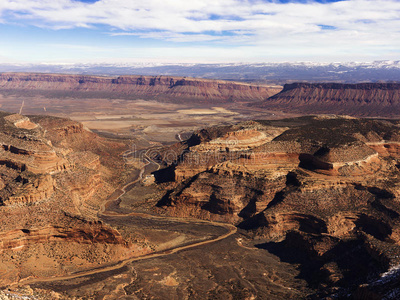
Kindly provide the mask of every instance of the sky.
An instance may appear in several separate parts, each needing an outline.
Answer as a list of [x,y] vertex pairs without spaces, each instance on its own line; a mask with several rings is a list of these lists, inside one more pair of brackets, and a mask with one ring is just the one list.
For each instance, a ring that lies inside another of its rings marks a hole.
[[334,62],[392,60],[400,60],[400,0],[349,0],[345,1],[283,0],[107,0],[0,0],[0,63],[208,63],[248,63],[305,61],[318,62]]

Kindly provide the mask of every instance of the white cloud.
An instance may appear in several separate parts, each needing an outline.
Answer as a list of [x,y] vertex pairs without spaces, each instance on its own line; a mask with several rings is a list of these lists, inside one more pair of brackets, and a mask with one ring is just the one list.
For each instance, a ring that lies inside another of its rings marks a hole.
[[310,1],[303,3],[288,3],[270,2],[259,0],[131,0],[101,0],[91,4],[69,0],[0,0],[0,19],[4,22],[20,22],[46,28],[61,29],[82,27],[93,28],[100,25],[109,27],[110,35],[131,35],[174,42],[204,42],[218,45],[222,43],[247,47],[274,54],[289,51],[297,51],[301,54],[330,52],[335,51],[342,53],[361,53],[373,56],[386,51],[395,51],[400,48],[400,0],[352,0],[329,3],[321,3]]

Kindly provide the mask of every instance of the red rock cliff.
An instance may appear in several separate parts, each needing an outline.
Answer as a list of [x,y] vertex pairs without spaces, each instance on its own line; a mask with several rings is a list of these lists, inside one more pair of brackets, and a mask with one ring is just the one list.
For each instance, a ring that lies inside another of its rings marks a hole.
[[160,76],[131,76],[109,77],[77,75],[42,74],[18,73],[2,73],[0,76],[0,90],[25,90],[64,91],[88,93],[100,93],[106,96],[110,93],[113,97],[120,97],[129,99],[140,98],[148,98],[164,100],[171,100],[180,101],[193,99],[207,101],[241,101],[262,100],[267,98],[279,91],[279,89],[236,82],[209,80],[180,77]]
[[260,105],[263,107],[288,110],[296,112],[309,113],[323,113],[348,114],[358,116],[387,116],[394,117],[400,115],[400,83],[370,83],[350,84],[328,83],[294,83],[292,84],[286,84],[281,92],[271,97]]

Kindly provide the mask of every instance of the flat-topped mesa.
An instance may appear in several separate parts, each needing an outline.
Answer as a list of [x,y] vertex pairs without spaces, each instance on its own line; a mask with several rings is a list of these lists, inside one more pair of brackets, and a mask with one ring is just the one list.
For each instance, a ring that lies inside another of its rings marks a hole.
[[340,175],[353,175],[346,172],[342,172],[343,170],[352,166],[356,166],[361,167],[365,164],[373,162],[379,163],[377,152],[366,145],[362,143],[355,143],[357,144],[348,145],[341,147],[330,148],[322,146],[315,153],[300,153],[299,158],[301,167],[326,174],[339,176]]
[[[278,139],[268,142],[258,146],[251,145],[247,148],[243,145],[242,151],[221,152],[217,152],[206,143],[203,147],[195,146],[193,151],[184,156],[184,160],[175,169],[175,177],[176,181],[182,181],[204,171],[219,172],[223,171],[231,175],[236,174],[237,166],[245,166],[245,171],[241,172],[241,176],[249,173],[254,176],[269,173],[269,177],[278,177],[284,175],[291,170],[299,166],[303,168],[328,175],[343,176],[352,176],[352,172],[348,169],[354,166],[361,168],[372,163],[379,163],[378,159],[378,152],[368,145],[360,141],[331,146],[317,143],[310,141],[282,141]],[[226,164],[225,161],[230,161],[235,164]],[[229,166],[234,166],[230,172]],[[203,150],[201,153],[197,150]]]
[[347,103],[351,102],[358,103],[371,103],[392,104],[396,104],[400,103],[400,83],[369,83],[351,84],[329,83],[293,83],[291,84],[286,84],[280,93],[271,97],[270,100],[287,98],[291,102],[301,101],[316,102],[328,102]]
[[[203,130],[197,133],[197,140],[200,144],[190,147],[190,151],[179,164],[176,169],[186,164],[206,165],[213,165],[228,159],[243,159],[243,163],[248,167],[253,164],[268,165],[285,162],[300,163],[300,156],[312,156],[316,160],[337,167],[344,165],[366,161],[376,156],[377,152],[373,149],[373,145],[381,145],[387,148],[393,144],[392,148],[396,149],[395,141],[400,141],[399,134],[400,130],[395,121],[373,120],[352,118],[345,116],[318,116],[292,119],[280,121],[257,121],[265,125],[264,129],[247,128],[243,129],[243,125],[237,126],[237,130],[223,128],[211,130]],[[267,132],[275,132],[266,139],[258,139]],[[221,133],[214,136],[211,132]],[[282,127],[285,122],[289,127]]]
[[225,136],[218,138],[212,140],[207,143],[201,144],[192,148],[192,151],[240,151],[247,150],[251,148],[265,143],[271,141],[272,137],[267,135],[265,132],[259,131],[256,129],[244,129],[238,131],[228,132]]
[[204,171],[209,170],[215,165],[229,160],[233,160],[243,164],[249,165],[250,170],[259,169],[257,161],[254,156],[251,156],[253,150],[259,146],[267,144],[287,129],[286,127],[282,127],[262,126],[256,122],[251,121],[241,123],[237,125],[222,128],[214,132],[212,128],[208,129],[204,129],[194,134],[188,142],[189,144],[195,140],[197,141],[194,146],[190,146],[190,152],[184,154],[182,159],[175,169],[175,178],[178,182]]
[[378,152],[369,145],[388,137],[392,141],[398,139],[399,127],[393,122],[376,120],[356,119],[339,117],[333,118],[327,118],[315,117],[305,122],[300,126],[294,127],[286,131],[271,142],[257,148],[255,152],[259,155],[276,152],[284,152],[299,155],[300,166],[316,171],[319,170],[328,174],[326,171],[333,171],[332,175],[352,175],[349,168],[352,166],[364,167],[370,168],[366,165],[377,163]]
[[298,82],[293,83],[289,83],[284,85],[282,92],[285,91],[298,88],[308,88],[306,87],[319,88],[337,89],[354,90],[374,90],[378,89],[385,90],[400,90],[400,83],[367,83],[369,82],[363,83],[350,84],[336,83],[316,83]]
[[280,89],[237,82],[180,77],[162,76],[129,76],[109,77],[78,75],[45,74],[15,73],[2,73],[0,76],[0,90],[34,90],[57,91],[65,91],[87,93],[93,93],[100,92],[107,96],[112,94],[115,97],[122,97],[122,99],[133,99],[141,97],[156,99],[162,101],[166,96],[168,101],[178,101],[194,99],[198,99],[206,101],[218,100],[224,102],[241,101],[245,100],[250,101],[263,100],[277,93]]
[[293,83],[291,84],[286,84],[281,92],[269,98],[260,105],[265,108],[275,109],[279,108],[289,111],[307,113],[327,113],[346,114],[358,116],[387,116],[392,117],[399,116],[400,100],[400,83],[369,83],[351,84],[329,83]]

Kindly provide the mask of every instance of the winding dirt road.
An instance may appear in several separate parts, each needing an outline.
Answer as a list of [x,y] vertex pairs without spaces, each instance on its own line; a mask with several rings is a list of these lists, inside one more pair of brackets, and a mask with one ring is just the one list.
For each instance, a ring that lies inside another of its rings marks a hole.
[[131,186],[139,182],[142,178],[145,172],[145,168],[151,163],[155,163],[160,168],[159,164],[154,162],[148,157],[146,152],[146,158],[147,163],[143,166],[137,178],[121,187],[116,189],[114,192],[119,191],[118,195],[102,204],[98,215],[117,217],[137,216],[138,217],[152,219],[163,219],[169,221],[176,221],[182,223],[191,224],[195,223],[200,224],[204,224],[222,227],[228,231],[227,233],[212,239],[174,248],[137,257],[128,258],[115,264],[102,267],[90,270],[75,273],[63,276],[59,276],[44,278],[32,278],[24,279],[10,286],[11,287],[26,285],[30,284],[50,282],[69,280],[91,275],[94,275],[119,269],[132,262],[160,257],[170,255],[185,250],[210,244],[227,238],[237,232],[237,228],[230,224],[202,220],[189,218],[165,217],[152,215],[143,213],[137,213],[133,212],[128,214],[123,214],[107,211],[107,204],[116,201],[127,192],[126,189]]

